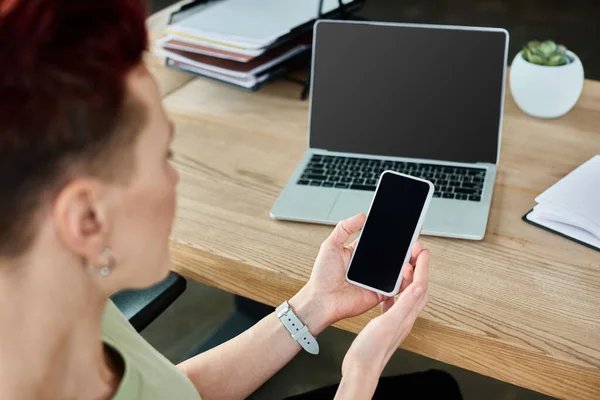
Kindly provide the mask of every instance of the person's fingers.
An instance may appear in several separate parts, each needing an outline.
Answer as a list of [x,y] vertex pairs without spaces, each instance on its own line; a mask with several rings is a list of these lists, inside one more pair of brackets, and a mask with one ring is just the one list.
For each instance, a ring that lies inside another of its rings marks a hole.
[[330,244],[336,247],[340,247],[344,245],[351,235],[359,231],[364,225],[366,219],[366,215],[364,213],[360,213],[350,218],[343,220],[338,223],[329,237],[326,241]]
[[346,247],[352,252],[354,251],[358,242],[358,239],[356,239]]
[[416,265],[416,261],[418,256],[421,252],[423,250],[423,246],[420,242],[417,242],[412,246],[411,251],[411,255],[410,262],[413,266]]
[[420,283],[414,282],[410,285],[400,294],[395,303],[382,317],[387,316],[398,324],[405,323],[412,326],[425,305],[428,297],[427,292],[427,287]]
[[[355,239],[354,241],[347,246],[346,245],[346,250],[350,251],[349,252],[349,256],[352,257],[356,248],[357,242],[358,244],[358,239]],[[349,262],[345,267],[346,271],[349,268],[350,264]]]
[[428,287],[429,277],[429,272],[430,254],[429,250],[424,249],[419,255],[417,259],[414,271],[413,282],[418,282]]
[[411,325],[424,307],[426,303],[427,299],[429,272],[429,259],[430,255],[428,250],[423,250],[419,255],[417,259],[417,264],[414,271],[413,281],[400,295],[394,305],[386,314],[395,320],[399,322],[409,317]]
[[400,289],[401,292],[405,290],[413,281],[414,271],[414,266],[409,263],[407,263],[403,266],[402,271],[402,276],[403,278],[402,283]]
[[385,313],[394,305],[395,301],[394,297],[386,297],[381,304],[382,309],[382,313]]
[[400,294],[393,305],[386,312],[380,316],[384,321],[385,325],[391,324],[391,326],[395,326],[398,328],[404,324],[408,326],[412,325],[418,313],[413,311],[419,309],[419,303],[422,301],[423,291],[415,292],[416,285],[413,284]]

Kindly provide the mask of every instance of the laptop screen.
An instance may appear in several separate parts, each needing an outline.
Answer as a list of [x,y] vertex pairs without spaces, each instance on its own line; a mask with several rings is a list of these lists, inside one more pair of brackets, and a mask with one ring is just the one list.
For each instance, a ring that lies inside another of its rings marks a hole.
[[508,36],[504,30],[476,30],[360,23],[321,22],[316,26],[310,124],[310,147],[332,151],[472,163],[477,162],[497,163],[503,93],[503,83]]

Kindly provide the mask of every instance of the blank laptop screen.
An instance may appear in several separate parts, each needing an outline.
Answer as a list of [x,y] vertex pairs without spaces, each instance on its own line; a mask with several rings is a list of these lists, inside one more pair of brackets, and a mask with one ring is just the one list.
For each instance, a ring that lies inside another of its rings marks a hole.
[[332,151],[473,163],[478,162],[497,163],[497,158],[507,35],[504,31],[466,30],[350,23],[320,22],[316,28],[310,130],[310,147]]

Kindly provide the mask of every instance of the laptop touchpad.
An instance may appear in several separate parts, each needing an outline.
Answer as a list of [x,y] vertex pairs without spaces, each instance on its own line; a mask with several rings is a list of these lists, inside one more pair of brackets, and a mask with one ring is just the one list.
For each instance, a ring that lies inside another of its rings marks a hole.
[[270,213],[276,218],[289,218],[293,220],[320,222],[328,222],[328,216],[338,197],[341,191],[333,189],[315,188],[308,186],[302,186],[294,185],[286,187]]
[[361,212],[366,214],[368,211],[374,195],[374,192],[364,191],[343,191],[340,195],[330,213],[329,220],[336,221],[348,218]]

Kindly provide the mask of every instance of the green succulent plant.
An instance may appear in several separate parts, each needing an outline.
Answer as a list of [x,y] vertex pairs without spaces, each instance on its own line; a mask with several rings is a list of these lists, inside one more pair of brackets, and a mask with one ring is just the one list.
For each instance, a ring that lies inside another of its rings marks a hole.
[[523,57],[528,61],[534,64],[546,66],[558,66],[567,64],[571,61],[566,53],[566,47],[562,45],[558,45],[553,41],[547,40],[545,41],[530,41],[523,49]]

